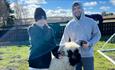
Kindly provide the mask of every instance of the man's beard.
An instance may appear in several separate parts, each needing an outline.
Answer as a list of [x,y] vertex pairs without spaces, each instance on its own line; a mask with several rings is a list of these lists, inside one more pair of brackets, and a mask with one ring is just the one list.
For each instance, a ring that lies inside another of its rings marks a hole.
[[76,13],[73,13],[74,17],[79,20],[80,20],[81,16],[81,12],[79,15],[76,15]]
[[81,17],[81,13],[79,16],[75,16],[79,21]]

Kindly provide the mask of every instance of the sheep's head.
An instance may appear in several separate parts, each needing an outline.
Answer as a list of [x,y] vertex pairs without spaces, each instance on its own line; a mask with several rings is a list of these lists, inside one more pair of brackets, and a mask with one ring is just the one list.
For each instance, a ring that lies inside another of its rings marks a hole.
[[70,65],[74,66],[75,65],[81,61],[81,56],[79,52],[79,48],[80,46],[74,42],[69,42],[65,43],[62,49],[62,53],[61,51],[62,55],[68,56],[69,58]]

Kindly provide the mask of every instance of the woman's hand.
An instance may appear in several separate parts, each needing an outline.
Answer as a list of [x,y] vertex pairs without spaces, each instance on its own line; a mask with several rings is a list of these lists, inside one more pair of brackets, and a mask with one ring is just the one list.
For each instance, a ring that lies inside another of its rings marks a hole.
[[58,59],[61,59],[63,56],[61,52],[59,50],[57,53],[57,56],[54,56]]

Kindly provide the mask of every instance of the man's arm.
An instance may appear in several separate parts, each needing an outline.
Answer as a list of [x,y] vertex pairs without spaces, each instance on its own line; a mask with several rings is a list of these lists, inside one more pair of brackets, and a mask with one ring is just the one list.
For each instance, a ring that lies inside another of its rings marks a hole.
[[89,46],[91,46],[91,47],[95,45],[100,39],[101,38],[101,34],[97,24],[95,23],[97,22],[94,22],[94,26],[93,27],[91,39],[89,41]]

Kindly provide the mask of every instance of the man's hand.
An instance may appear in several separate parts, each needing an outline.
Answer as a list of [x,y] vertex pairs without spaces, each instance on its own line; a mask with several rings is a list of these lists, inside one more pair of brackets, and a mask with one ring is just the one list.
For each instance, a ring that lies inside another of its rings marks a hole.
[[88,48],[88,44],[83,44],[83,46],[82,44],[83,48]]
[[87,41],[81,40],[80,41],[80,45],[84,48],[88,48],[88,46],[89,46]]

